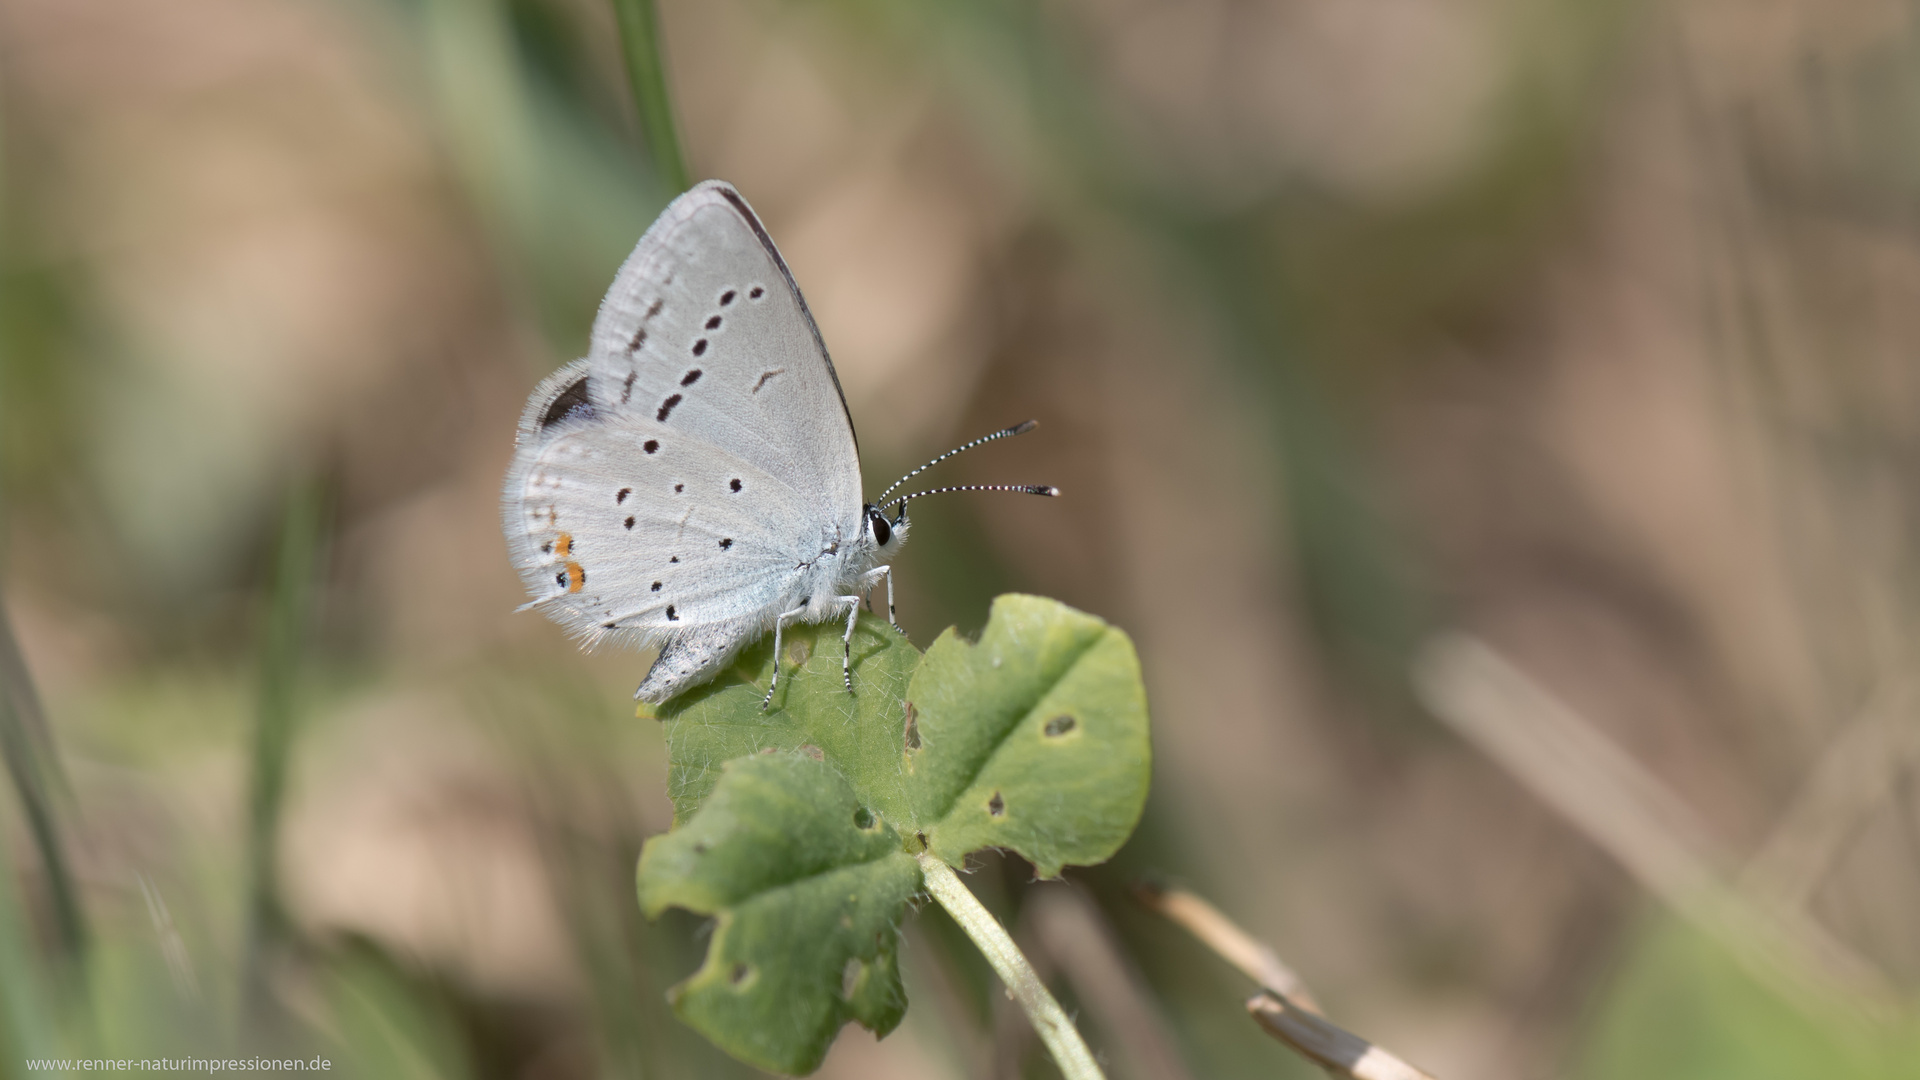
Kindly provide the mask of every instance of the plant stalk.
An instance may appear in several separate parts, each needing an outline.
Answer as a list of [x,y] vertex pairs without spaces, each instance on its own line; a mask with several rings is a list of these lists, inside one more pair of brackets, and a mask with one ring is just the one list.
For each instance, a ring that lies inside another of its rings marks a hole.
[[1021,1007],[1067,1080],[1104,1080],[1104,1075],[1071,1021],[1009,935],[945,863],[923,851],[918,856],[925,884],[931,894],[966,932],[1002,980],[1011,998]]
[[40,856],[62,949],[77,962],[84,951],[88,937],[87,926],[55,808],[57,794],[66,792],[65,781],[40,701],[6,614],[4,603],[0,601],[0,750],[22,806],[31,836]]
[[630,86],[647,149],[659,178],[677,193],[685,191],[690,185],[689,174],[681,150],[668,89],[655,0],[611,0],[618,26]]
[[324,527],[324,491],[319,481],[309,480],[295,484],[289,494],[276,553],[261,643],[259,696],[256,708],[248,831],[248,922],[245,972],[251,986],[259,986],[265,951],[282,930],[282,914],[276,887],[278,830],[296,718],[299,671],[314,606]]

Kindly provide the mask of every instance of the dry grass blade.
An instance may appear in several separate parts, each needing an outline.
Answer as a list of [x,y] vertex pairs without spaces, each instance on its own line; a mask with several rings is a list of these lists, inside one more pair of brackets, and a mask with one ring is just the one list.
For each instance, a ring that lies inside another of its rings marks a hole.
[[1182,926],[1256,983],[1283,996],[1293,1005],[1319,1015],[1325,1014],[1297,973],[1280,958],[1276,950],[1247,933],[1205,899],[1187,890],[1143,882],[1135,886],[1135,895],[1143,905]]
[[1306,1011],[1270,990],[1264,990],[1248,1000],[1247,1009],[1262,1028],[1308,1059],[1337,1075],[1362,1080],[1434,1080],[1431,1076],[1381,1048],[1313,1013]]
[[1914,686],[1903,681],[1877,690],[1860,713],[1830,743],[1763,844],[1741,870],[1740,885],[1750,893],[1787,911],[1802,910],[1848,839],[1898,791],[1899,780],[1920,758],[1920,726],[1910,722],[1916,697]]
[[1896,997],[1883,974],[1817,925],[1794,915],[1756,907],[1729,887],[1721,870],[1728,862],[1706,838],[1706,832],[1686,803],[1576,712],[1481,641],[1464,635],[1449,635],[1429,644],[1415,665],[1416,687],[1427,707],[1618,860],[1648,890],[1728,950],[1752,974],[1790,1001],[1806,1002],[1809,989],[1819,984],[1850,999],[1864,1014],[1890,1015]]
[[[1270,946],[1253,937],[1204,899],[1189,891],[1141,883],[1134,891],[1144,905],[1176,922],[1264,988],[1247,1001],[1248,1011],[1264,1030],[1306,1058],[1337,1076],[1363,1080],[1434,1080],[1430,1076],[1390,1052],[1326,1020],[1297,975]],[[1283,983],[1294,988],[1290,994],[1272,984]]]

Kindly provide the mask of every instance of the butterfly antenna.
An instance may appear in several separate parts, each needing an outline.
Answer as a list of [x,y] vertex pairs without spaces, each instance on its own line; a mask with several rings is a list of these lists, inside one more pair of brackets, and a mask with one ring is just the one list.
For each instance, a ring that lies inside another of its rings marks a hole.
[[907,503],[913,499],[936,494],[966,491],[996,491],[1056,497],[1061,491],[1053,485],[959,485],[926,490],[903,496],[899,498],[898,515],[904,516]]
[[[1027,433],[1037,427],[1038,421],[1032,419],[975,439],[940,455],[903,476],[872,501],[876,506],[885,504],[888,495],[914,476],[956,455],[989,442]],[[922,492],[927,495],[933,492]]]

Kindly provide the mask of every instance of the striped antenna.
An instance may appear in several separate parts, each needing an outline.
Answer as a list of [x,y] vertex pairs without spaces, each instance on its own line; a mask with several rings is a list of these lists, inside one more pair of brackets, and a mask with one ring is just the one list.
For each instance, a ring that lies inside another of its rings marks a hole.
[[907,502],[915,498],[943,493],[967,491],[996,491],[1056,497],[1061,491],[1053,485],[959,485],[926,490],[903,496],[899,500],[898,515],[904,515]]
[[[889,494],[911,478],[951,457],[989,442],[1026,433],[1037,427],[1037,420],[1029,420],[976,439],[940,455],[903,476],[872,501],[876,506],[885,504]],[[930,494],[934,492],[923,492],[919,494]],[[917,496],[906,496],[907,500]],[[958,489],[941,489],[946,490],[962,490]]]

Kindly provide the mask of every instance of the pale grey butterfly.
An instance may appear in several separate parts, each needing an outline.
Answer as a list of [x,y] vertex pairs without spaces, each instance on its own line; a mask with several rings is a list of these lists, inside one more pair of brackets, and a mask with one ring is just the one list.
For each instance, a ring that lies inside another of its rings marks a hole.
[[821,335],[786,265],[752,209],[729,184],[708,180],[674,200],[647,231],[619,271],[598,312],[587,357],[564,367],[535,388],[523,415],[503,494],[503,527],[513,561],[537,607],[589,646],[605,641],[662,649],[634,696],[658,704],[719,674],[745,645],[773,629],[775,666],[762,709],[779,683],[780,635],[787,625],[846,617],[842,677],[852,693],[851,640],[860,600],[885,578],[890,622],[894,615],[890,564],[908,533],[907,503],[920,496],[958,490],[996,490],[1055,495],[1045,484],[947,487],[901,496],[891,521],[881,507],[903,481],[965,449],[1032,429],[1032,420],[975,440],[913,470],[871,502],[863,501],[857,445],[851,418]]

